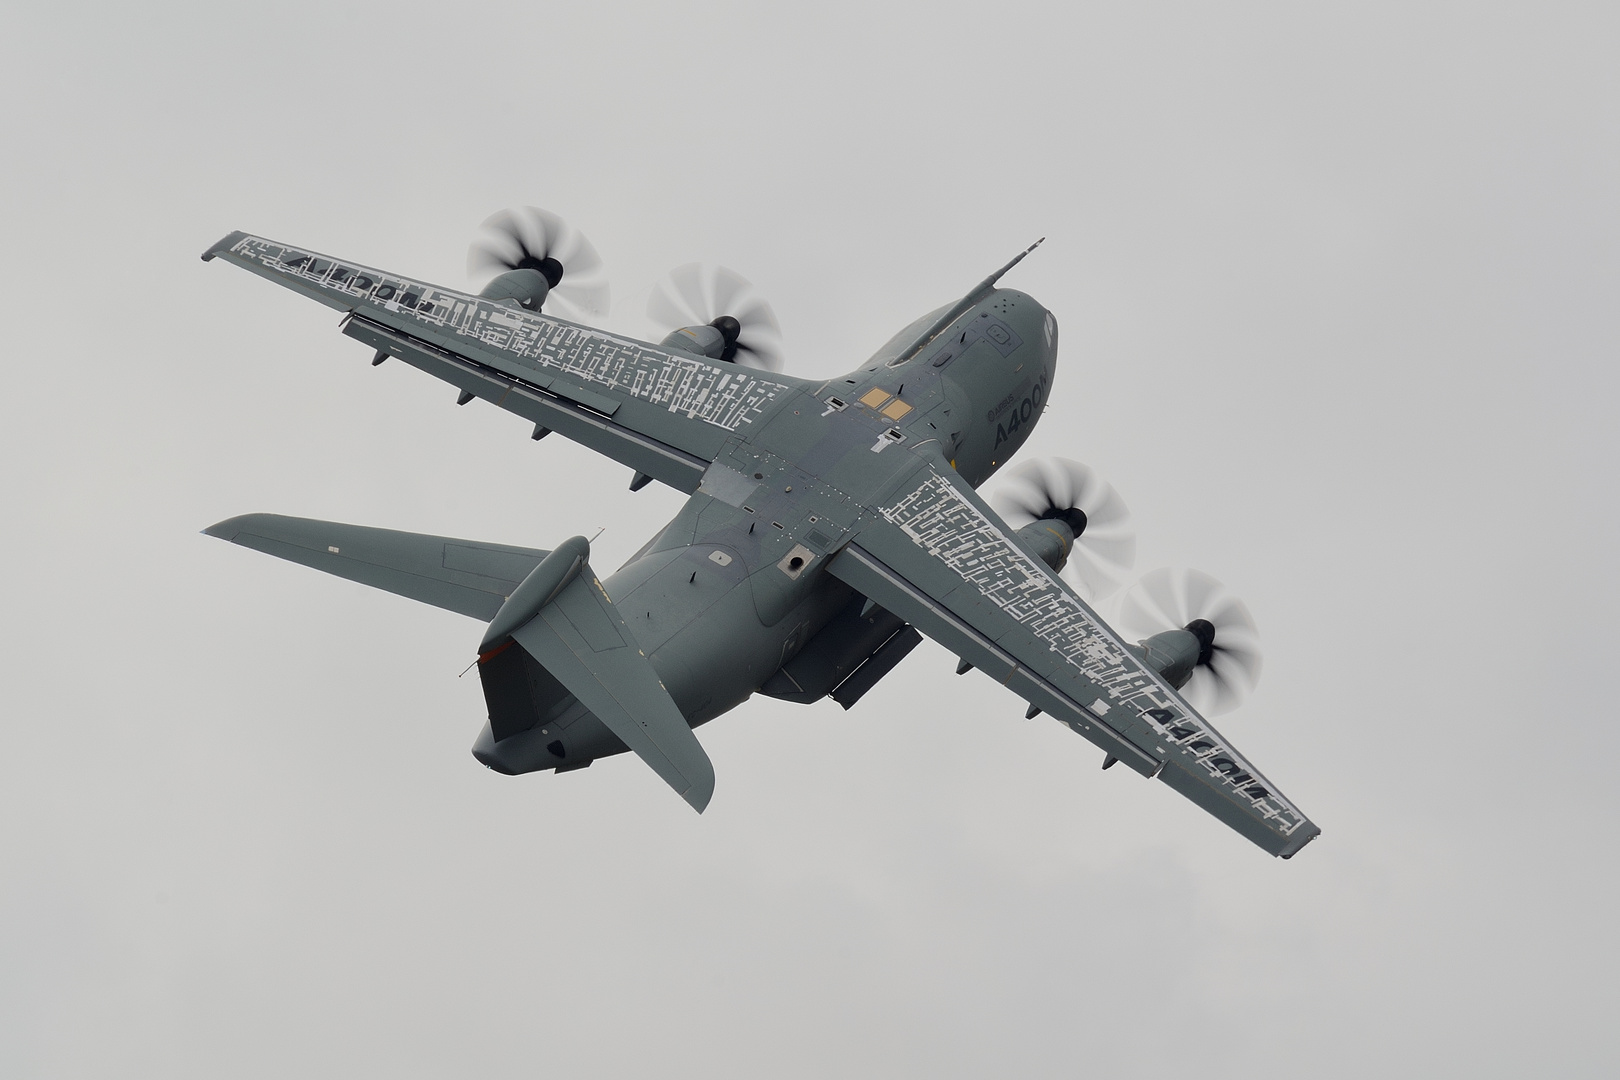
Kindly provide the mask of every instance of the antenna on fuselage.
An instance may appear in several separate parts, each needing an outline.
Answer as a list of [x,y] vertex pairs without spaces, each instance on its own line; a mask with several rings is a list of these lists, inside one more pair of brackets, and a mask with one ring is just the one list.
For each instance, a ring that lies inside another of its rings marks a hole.
[[975,302],[991,289],[1005,273],[1009,271],[1044,242],[1045,237],[1040,238],[977,286],[969,295]]
[[1018,254],[1006,264],[982,281],[939,317],[916,341],[912,346],[890,362],[890,366],[897,366],[914,356],[928,346],[940,332],[991,292],[999,280],[1003,276],[1044,242],[1044,236]]

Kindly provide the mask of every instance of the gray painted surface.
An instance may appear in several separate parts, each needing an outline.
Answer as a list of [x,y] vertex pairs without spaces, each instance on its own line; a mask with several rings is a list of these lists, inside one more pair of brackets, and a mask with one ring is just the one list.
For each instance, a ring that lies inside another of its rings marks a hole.
[[[601,692],[614,679],[593,669],[588,655],[548,647],[569,676],[530,648],[531,656],[594,714],[597,699],[613,716],[585,715],[540,758],[501,761],[500,772],[577,767],[618,749],[609,730],[702,810],[714,785],[708,759],[697,749],[705,776],[694,797],[691,774],[642,741],[625,737],[667,713],[665,686],[692,725],[702,724],[760,691],[847,602],[827,571],[962,654],[980,669],[1144,775],[1160,779],[1272,854],[1290,858],[1321,831],[1149,665],[1119,639],[1030,546],[972,491],[1019,450],[1039,421],[1057,370],[1056,317],[1026,294],[996,287],[1024,251],[907,337],[891,338],[889,358],[818,386],[786,375],[763,379],[747,367],[582,329],[539,312],[507,306],[237,231],[205,251],[346,313],[348,320],[383,327],[402,355],[441,358],[455,366],[436,370],[464,390],[537,420],[528,407],[566,399],[610,419],[619,438],[604,451],[634,465],[645,439],[706,459],[705,478],[680,519],[643,550],[651,570],[631,564],[608,584],[657,675],[658,689],[632,695],[650,711],[641,719]],[[487,654],[563,592],[561,548],[521,584],[486,632],[480,651]],[[539,726],[556,704],[555,690],[536,691],[529,721],[506,675],[502,691],[489,688],[495,750],[476,753],[488,763],[502,741]],[[869,564],[842,556],[875,556],[888,590],[877,598]],[[485,382],[475,391],[456,375],[468,369]],[[847,707],[870,687],[841,695]],[[616,675],[633,683],[639,666]]]
[[[1620,954],[1610,836],[1620,825],[1608,659],[1620,645],[1616,461],[1615,11],[1603,5],[1115,5],[750,10],[510,5],[461,12],[403,2],[389,6],[13,5],[0,40],[7,340],[0,464],[11,575],[0,614],[0,1075],[30,1077],[858,1076],[1607,1077],[1620,1070],[1606,984]],[[609,264],[616,334],[657,341],[640,303],[667,268],[697,259],[737,267],[776,307],[793,376],[829,379],[1040,234],[1050,238],[1009,281],[1056,311],[1065,337],[1051,409],[1022,453],[1083,459],[1119,488],[1138,520],[1142,567],[1194,565],[1229,583],[1258,619],[1267,666],[1257,693],[1218,724],[1329,831],[1290,863],[1260,857],[1217,821],[1099,752],[926,641],[851,711],[761,699],[697,730],[721,777],[701,819],[627,755],[558,778],[493,776],[465,753],[484,702],[470,662],[482,624],[195,534],[200,525],[252,509],[545,547],[581,531],[609,574],[685,501],[662,481],[630,495],[631,468],[503,412],[333,335],[338,315],[196,258],[198,246],[239,225],[460,287],[466,243],[491,211],[526,202],[554,208],[589,234]]]

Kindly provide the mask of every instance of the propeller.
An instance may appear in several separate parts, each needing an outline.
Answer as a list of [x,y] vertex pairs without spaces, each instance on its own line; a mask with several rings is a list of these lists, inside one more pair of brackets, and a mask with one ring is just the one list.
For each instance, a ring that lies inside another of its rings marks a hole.
[[1262,664],[1256,625],[1246,606],[1218,580],[1198,570],[1161,568],[1145,573],[1120,599],[1113,626],[1129,642],[1181,627],[1193,633],[1203,646],[1197,666],[1182,692],[1195,707],[1212,716],[1235,708],[1257,684]]
[[1014,529],[1043,519],[1062,519],[1077,537],[1064,569],[1095,600],[1115,592],[1135,562],[1135,537],[1129,511],[1115,489],[1084,464],[1060,457],[1031,460],[1014,470],[998,490],[992,503]]
[[552,213],[532,206],[500,211],[487,219],[468,250],[468,272],[474,276],[526,268],[541,272],[551,287],[547,297],[548,311],[578,319],[607,316],[610,294],[600,255],[585,236]]
[[654,288],[647,306],[647,317],[667,332],[690,326],[709,325],[720,330],[727,343],[720,359],[775,373],[784,367],[779,324],[769,303],[752,292],[753,287],[747,279],[725,267],[689,263],[671,270]]

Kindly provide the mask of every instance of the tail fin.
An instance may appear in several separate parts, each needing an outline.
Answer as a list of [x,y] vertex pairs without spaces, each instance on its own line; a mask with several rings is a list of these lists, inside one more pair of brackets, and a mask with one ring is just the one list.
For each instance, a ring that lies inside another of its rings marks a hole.
[[[649,659],[588,565],[589,543],[583,536],[566,540],[517,588],[486,634],[481,662],[496,658],[508,636],[584,706],[614,736],[638,756],[701,814],[712,797],[715,784],[713,765]],[[495,700],[491,697],[491,722],[496,723]]]

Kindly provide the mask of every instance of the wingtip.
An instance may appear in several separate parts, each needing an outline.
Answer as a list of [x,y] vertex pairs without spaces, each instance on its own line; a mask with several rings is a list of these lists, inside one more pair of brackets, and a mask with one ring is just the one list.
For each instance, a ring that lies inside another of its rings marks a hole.
[[1321,830],[1312,823],[1309,830],[1299,837],[1285,849],[1277,854],[1284,860],[1289,860],[1301,850],[1321,834]]
[[201,530],[200,534],[232,542],[243,530],[243,525],[251,519],[263,515],[240,515],[220,521]]
[[238,230],[230,233],[204,251],[200,257],[203,262],[211,261],[220,253],[229,250],[248,234]]

